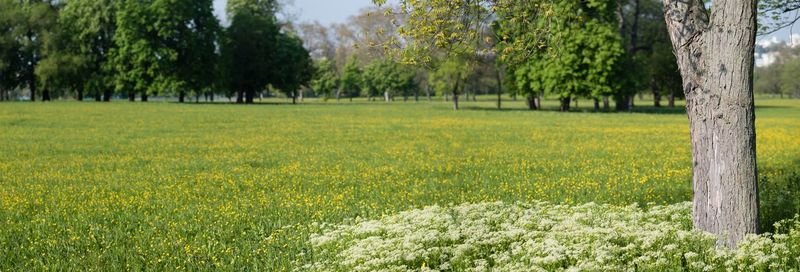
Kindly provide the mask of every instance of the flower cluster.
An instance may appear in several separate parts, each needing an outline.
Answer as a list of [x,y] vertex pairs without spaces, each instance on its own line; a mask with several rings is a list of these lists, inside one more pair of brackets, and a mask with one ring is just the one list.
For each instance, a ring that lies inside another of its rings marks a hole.
[[714,235],[691,229],[691,203],[648,207],[589,204],[574,206],[536,202],[532,204],[506,204],[497,202],[443,207],[433,206],[404,212],[377,220],[358,220],[353,224],[322,227],[324,231],[311,237],[310,242],[314,258],[306,264],[297,263],[298,271],[724,271],[796,271],[800,266],[800,221],[796,219],[779,226],[780,234],[747,237],[736,251],[717,247]]

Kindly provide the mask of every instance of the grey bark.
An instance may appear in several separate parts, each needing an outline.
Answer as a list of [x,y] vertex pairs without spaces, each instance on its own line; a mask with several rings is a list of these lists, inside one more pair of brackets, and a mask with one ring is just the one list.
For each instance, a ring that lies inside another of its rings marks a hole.
[[695,228],[716,234],[720,245],[735,247],[746,235],[758,232],[758,197],[757,184],[755,119],[752,81],[756,30],[756,0],[714,0],[712,12],[709,16],[702,0],[664,0],[666,21],[683,80],[691,131],[693,163],[693,221]]

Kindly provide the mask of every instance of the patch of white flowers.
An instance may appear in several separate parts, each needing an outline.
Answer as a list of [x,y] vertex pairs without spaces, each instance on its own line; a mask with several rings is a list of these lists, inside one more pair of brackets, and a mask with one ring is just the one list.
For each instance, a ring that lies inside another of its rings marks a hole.
[[446,207],[434,206],[404,212],[377,220],[358,220],[353,225],[324,226],[321,234],[313,235],[310,240],[310,250],[304,260],[297,263],[297,271],[800,271],[800,218],[784,222],[778,229],[781,234],[748,237],[735,251],[716,247],[713,235],[691,229],[691,203],[685,203],[668,206],[653,206],[645,209],[635,206],[620,207],[607,205],[587,204],[578,206],[560,205],[539,202],[530,204],[481,203]]

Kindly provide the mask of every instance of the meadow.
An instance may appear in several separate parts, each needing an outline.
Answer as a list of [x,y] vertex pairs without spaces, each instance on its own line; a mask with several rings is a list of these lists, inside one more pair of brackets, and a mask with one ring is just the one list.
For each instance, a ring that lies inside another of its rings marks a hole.
[[[319,223],[338,224],[359,218],[376,219],[405,210],[432,205],[493,202],[526,203],[541,201],[564,204],[600,203],[618,205],[674,204],[691,200],[691,158],[687,116],[680,110],[643,108],[633,113],[526,111],[523,102],[506,102],[506,110],[494,110],[489,98],[482,102],[463,102],[463,111],[452,111],[449,104],[438,102],[358,102],[313,101],[291,106],[284,100],[270,100],[256,105],[149,103],[2,103],[0,111],[0,271],[65,270],[290,270],[300,258],[309,258],[309,238],[320,230]],[[757,100],[758,159],[762,190],[763,221],[767,224],[796,214],[800,171],[800,100]]]

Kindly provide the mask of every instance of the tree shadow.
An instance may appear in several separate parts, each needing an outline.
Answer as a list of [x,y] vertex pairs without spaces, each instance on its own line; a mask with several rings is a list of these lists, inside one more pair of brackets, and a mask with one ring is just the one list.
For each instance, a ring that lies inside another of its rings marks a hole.
[[775,232],[775,223],[785,220],[794,218],[800,211],[800,159],[796,159],[791,166],[784,168],[759,168],[759,175],[760,220],[760,227],[762,232]]

